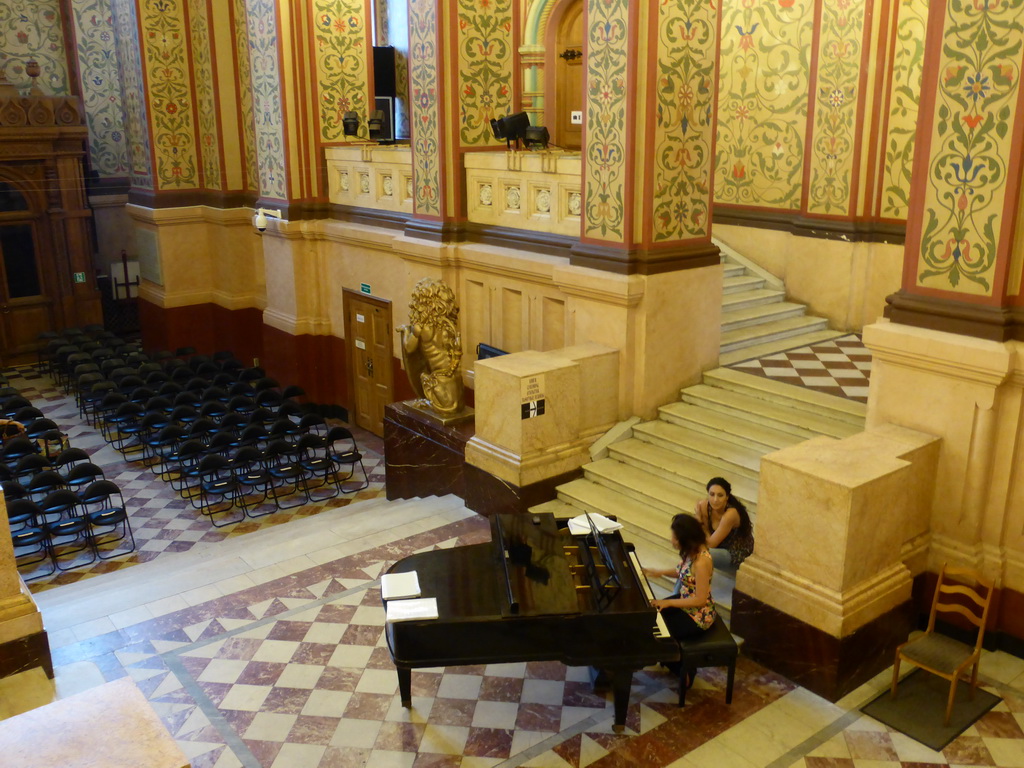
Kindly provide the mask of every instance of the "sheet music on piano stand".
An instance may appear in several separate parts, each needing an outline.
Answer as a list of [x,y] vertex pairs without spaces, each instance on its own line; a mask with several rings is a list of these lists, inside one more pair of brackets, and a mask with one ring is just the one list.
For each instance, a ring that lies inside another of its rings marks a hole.
[[[585,564],[589,576],[597,588],[597,602],[599,607],[604,608],[611,604],[621,588],[621,581],[615,563],[597,526],[589,513],[585,513],[586,519],[589,524],[590,532],[587,538],[593,538],[595,547],[600,558],[600,563],[595,559],[593,550],[588,546],[581,547],[581,551],[585,554],[586,560]],[[598,567],[603,565],[608,575],[602,580],[598,574]]]

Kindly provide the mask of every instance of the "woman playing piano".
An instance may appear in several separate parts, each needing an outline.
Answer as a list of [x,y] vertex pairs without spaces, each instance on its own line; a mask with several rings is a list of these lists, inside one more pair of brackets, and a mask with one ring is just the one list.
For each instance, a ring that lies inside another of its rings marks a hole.
[[711,592],[711,579],[714,568],[703,528],[697,519],[687,514],[676,514],[671,522],[671,539],[673,548],[678,549],[680,561],[675,569],[663,569],[643,568],[648,576],[676,576],[675,592],[667,598],[653,600],[652,605],[659,610],[671,635],[678,640],[691,639],[700,635],[714,624],[716,611]]

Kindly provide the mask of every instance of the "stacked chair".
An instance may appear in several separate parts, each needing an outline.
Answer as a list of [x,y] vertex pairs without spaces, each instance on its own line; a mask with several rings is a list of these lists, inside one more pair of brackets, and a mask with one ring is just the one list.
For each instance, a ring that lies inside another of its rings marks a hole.
[[[4,379],[0,388],[0,409],[6,418],[18,422],[18,430],[5,431],[0,452],[0,479],[5,497],[16,561],[19,568],[32,566],[27,580],[47,577],[58,571],[71,570],[133,551],[135,544],[123,495],[115,484],[105,479],[101,468],[90,461],[90,456],[83,449],[68,446],[67,437],[52,420],[46,418],[9,387]],[[42,365],[54,366],[54,357],[41,354]]]

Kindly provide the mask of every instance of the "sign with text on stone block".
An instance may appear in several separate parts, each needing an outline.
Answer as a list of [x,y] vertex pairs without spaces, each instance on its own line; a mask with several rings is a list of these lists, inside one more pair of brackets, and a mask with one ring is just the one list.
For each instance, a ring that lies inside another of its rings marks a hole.
[[544,374],[536,374],[538,375],[527,376],[521,379],[521,402],[524,403],[544,399],[545,379]]
[[524,377],[521,381],[521,402],[522,406],[521,419],[527,419],[536,417],[545,414],[545,383],[543,374]]

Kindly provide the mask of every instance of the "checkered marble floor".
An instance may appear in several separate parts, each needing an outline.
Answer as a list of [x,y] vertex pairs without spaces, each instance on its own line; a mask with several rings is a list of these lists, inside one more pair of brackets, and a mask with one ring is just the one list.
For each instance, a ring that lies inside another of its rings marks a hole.
[[[386,645],[378,577],[395,561],[416,552],[486,541],[490,526],[453,497],[425,500],[361,502],[288,524],[293,534],[279,527],[98,578],[37,595],[53,645],[58,684],[66,673],[92,677],[94,684],[128,675],[138,684],[195,768],[420,767],[429,766],[572,768],[617,766],[871,768],[977,765],[1019,767],[1024,754],[1024,660],[989,653],[982,663],[983,685],[1005,699],[942,752],[933,752],[857,711],[888,684],[887,671],[834,705],[740,656],[732,705],[724,704],[724,669],[702,669],[683,709],[677,708],[678,679],[659,667],[635,673],[625,731],[615,734],[611,698],[591,691],[587,670],[550,662],[414,670],[412,709],[400,706],[394,669]],[[217,581],[218,560],[241,555],[261,566]]]
[[[634,677],[625,733],[614,734],[611,698],[591,691],[586,670],[552,662],[413,670],[413,708],[403,709],[386,643],[378,577],[395,561],[416,552],[486,541],[489,524],[452,497],[389,502],[379,496],[265,519],[251,531],[214,531],[145,470],[120,460],[90,428],[78,425],[73,403],[28,370],[19,385],[71,435],[71,440],[100,458],[135,501],[139,552],[124,559],[133,568],[85,569],[70,582],[42,584],[35,590],[53,652],[60,696],[128,675],[139,685],[195,768],[441,767],[560,768],[647,766],[750,768],[921,768],[925,766],[1024,766],[1024,659],[991,652],[982,661],[982,685],[1004,699],[941,752],[934,752],[858,712],[888,684],[888,671],[833,704],[740,656],[732,705],[724,702],[724,669],[702,669],[683,709],[677,708],[678,680],[662,668],[641,669]],[[378,447],[361,435],[360,446],[376,455],[368,468],[378,488],[383,480]]]
[[861,402],[867,402],[871,363],[871,355],[857,334],[851,335],[735,364],[731,368]]
[[[98,431],[82,420],[73,396],[66,395],[47,374],[39,373],[33,365],[3,369],[11,385],[68,435],[70,445],[86,450],[94,463],[103,468],[107,479],[114,481],[123,491],[137,548],[121,556],[61,572],[28,582],[32,592],[38,592],[100,574],[151,561],[164,554],[188,551],[199,542],[215,542],[318,513],[323,510],[347,505],[355,501],[375,498],[383,494],[384,482],[383,444],[380,438],[359,428],[352,428],[363,456],[370,483],[367,488],[332,499],[301,506],[217,529],[165,483],[139,462],[127,461],[104,441]],[[46,568],[36,570],[22,569],[22,577],[29,578]],[[86,560],[85,555],[79,555],[78,562]]]

